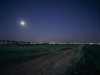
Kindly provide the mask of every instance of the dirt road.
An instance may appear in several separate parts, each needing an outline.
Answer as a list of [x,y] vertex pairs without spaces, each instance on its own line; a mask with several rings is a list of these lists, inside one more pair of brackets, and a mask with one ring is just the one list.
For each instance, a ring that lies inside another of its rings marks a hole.
[[53,53],[46,55],[43,56],[37,59],[36,59],[22,63],[16,64],[9,66],[8,66],[4,68],[2,68],[1,73],[0,75],[59,75],[63,73],[66,67],[67,68],[69,65],[70,60],[73,58],[74,53],[79,47],[76,48],[71,49],[67,50],[64,50]]

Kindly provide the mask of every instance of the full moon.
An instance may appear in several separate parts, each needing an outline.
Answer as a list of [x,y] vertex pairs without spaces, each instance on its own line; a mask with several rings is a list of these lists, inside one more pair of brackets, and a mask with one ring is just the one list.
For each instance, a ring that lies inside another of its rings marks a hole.
[[25,25],[25,22],[21,21],[21,25]]

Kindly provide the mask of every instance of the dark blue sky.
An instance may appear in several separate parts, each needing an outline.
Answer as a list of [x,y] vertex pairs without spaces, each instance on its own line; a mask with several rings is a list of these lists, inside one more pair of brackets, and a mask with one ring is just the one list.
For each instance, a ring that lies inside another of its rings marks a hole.
[[[28,41],[43,42],[41,41],[47,42],[51,41],[60,42],[100,42],[100,25],[99,20],[100,22],[99,15],[99,0],[0,0],[1,1],[0,4],[0,39],[4,40],[2,39],[8,40],[6,39],[13,40],[24,41]],[[25,26],[21,26],[19,22],[23,21],[25,22]]]

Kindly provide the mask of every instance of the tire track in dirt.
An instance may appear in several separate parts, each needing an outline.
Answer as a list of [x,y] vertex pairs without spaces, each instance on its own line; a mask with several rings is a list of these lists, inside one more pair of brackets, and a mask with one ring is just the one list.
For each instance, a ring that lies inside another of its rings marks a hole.
[[37,59],[36,59],[22,63],[15,64],[10,66],[5,67],[1,69],[1,73],[0,75],[58,75],[63,74],[63,73],[68,66],[70,65],[69,63],[72,58],[73,58],[74,54],[75,51],[81,47],[77,47],[77,48],[70,49],[68,50],[63,50],[56,52],[46,55],[43,56]]

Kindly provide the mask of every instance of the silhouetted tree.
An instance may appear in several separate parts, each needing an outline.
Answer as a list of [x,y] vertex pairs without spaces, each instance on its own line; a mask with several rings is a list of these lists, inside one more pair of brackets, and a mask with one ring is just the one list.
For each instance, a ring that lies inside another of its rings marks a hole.
[[10,42],[10,40],[7,40],[7,42]]
[[0,40],[1,43],[3,41],[1,40]]
[[15,41],[16,44],[18,44],[18,41]]
[[13,43],[15,43],[14,39],[12,42]]
[[6,42],[6,40],[2,40],[2,42]]

